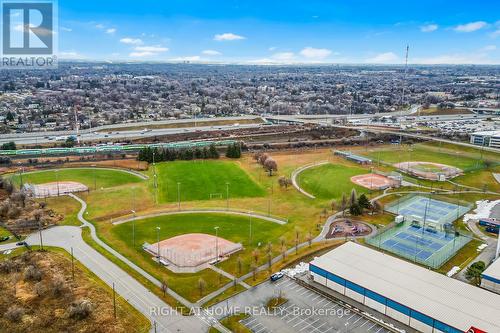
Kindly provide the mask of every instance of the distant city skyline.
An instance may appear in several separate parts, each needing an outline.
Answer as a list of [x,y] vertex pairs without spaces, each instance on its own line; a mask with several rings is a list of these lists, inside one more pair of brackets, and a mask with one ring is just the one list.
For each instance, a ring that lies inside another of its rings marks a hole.
[[410,45],[409,64],[500,64],[500,3],[491,1],[421,1],[417,2],[385,1],[381,2],[365,1],[336,2],[332,1],[290,1],[279,3],[268,1],[198,1],[188,0],[158,1],[81,1],[59,0],[59,57],[63,59],[133,61],[181,61],[217,63],[274,64],[330,63],[381,64],[403,64],[406,45]]

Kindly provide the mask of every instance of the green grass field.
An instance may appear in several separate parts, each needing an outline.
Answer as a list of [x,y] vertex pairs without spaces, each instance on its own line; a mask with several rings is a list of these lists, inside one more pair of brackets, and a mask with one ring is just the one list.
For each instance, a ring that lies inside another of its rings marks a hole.
[[[242,216],[218,213],[209,214],[199,213],[194,214],[188,214],[168,215],[135,221],[136,247],[133,247],[132,231],[133,225],[130,221],[113,227],[111,232],[119,241],[116,249],[157,278],[167,280],[171,288],[190,301],[197,301],[200,297],[197,287],[197,281],[201,276],[207,283],[207,293],[216,289],[229,282],[227,278],[220,276],[212,270],[207,269],[194,274],[174,274],[167,269],[159,266],[151,259],[151,255],[143,250],[141,245],[145,242],[153,243],[157,241],[156,227],[160,226],[160,240],[187,233],[198,233],[215,234],[214,226],[219,226],[218,236],[248,246],[250,237],[250,218]],[[266,243],[269,239],[278,238],[281,232],[280,225],[252,217],[252,246],[261,243]]]
[[217,199],[226,199],[226,183],[229,183],[229,198],[254,197],[259,197],[264,195],[265,191],[251,179],[247,173],[241,169],[236,162],[224,161],[210,161],[199,160],[195,161],[181,161],[161,163],[156,165],[159,181],[158,196],[159,202],[172,202],[178,200],[177,183],[180,183],[180,197],[181,201],[203,200],[209,200],[211,194],[217,194]]
[[[90,190],[94,189],[94,185],[96,185],[97,189],[117,186],[131,183],[135,183],[143,181],[140,177],[123,171],[94,168],[64,168],[62,169],[55,169],[26,173],[22,174],[23,182],[25,183],[40,184],[59,181],[72,181],[79,182],[89,187]],[[11,177],[16,184],[20,184],[20,174],[16,174]]]
[[484,166],[484,162],[474,158],[465,155],[458,150],[454,151],[448,149],[440,151],[424,145],[419,144],[415,144],[409,150],[408,146],[402,146],[396,145],[382,149],[370,150],[367,152],[360,152],[361,155],[364,155],[372,158],[375,164],[379,161],[392,164],[411,161],[431,162],[449,165],[465,170],[476,167]]
[[306,191],[321,199],[339,199],[344,192],[348,196],[353,188],[355,188],[358,194],[367,192],[368,190],[351,182],[350,179],[352,176],[369,173],[371,171],[355,166],[348,166],[336,164],[327,164],[308,169],[299,174],[298,179],[299,186],[303,188]]

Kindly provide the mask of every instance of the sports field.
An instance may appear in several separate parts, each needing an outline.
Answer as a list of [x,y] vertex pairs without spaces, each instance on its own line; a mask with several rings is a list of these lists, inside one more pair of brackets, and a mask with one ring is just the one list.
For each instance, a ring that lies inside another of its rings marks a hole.
[[[93,190],[95,185],[96,189],[112,187],[126,184],[142,182],[144,180],[135,175],[123,171],[106,169],[92,168],[64,168],[60,169],[55,169],[24,173],[22,174],[23,183],[41,184],[59,181],[73,181],[81,183],[85,185],[90,189]],[[12,176],[13,180],[16,184],[20,184],[20,174],[16,174]]]
[[180,201],[204,200],[215,199],[226,199],[227,189],[226,183],[229,183],[229,198],[256,197],[264,196],[265,192],[264,189],[255,183],[246,172],[239,167],[238,163],[230,161],[197,160],[195,161],[182,161],[158,163],[156,166],[158,177],[158,196],[159,202],[172,202],[178,200],[178,190],[177,183],[179,183]]
[[344,192],[348,196],[352,189],[355,188],[358,194],[367,192],[367,189],[351,182],[351,177],[367,173],[367,169],[355,166],[347,166],[339,164],[325,164],[320,166],[308,169],[299,174],[298,179],[299,186],[316,197],[322,199],[337,199],[341,197]]

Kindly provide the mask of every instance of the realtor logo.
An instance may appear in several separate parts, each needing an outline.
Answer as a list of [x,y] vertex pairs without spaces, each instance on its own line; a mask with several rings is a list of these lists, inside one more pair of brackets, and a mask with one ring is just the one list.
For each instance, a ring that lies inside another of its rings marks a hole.
[[1,7],[2,9],[2,35],[2,68],[53,68],[56,64],[55,48],[56,44],[56,28],[57,22],[55,12],[55,3],[52,1],[26,1],[20,0],[14,1],[8,0],[4,0]]

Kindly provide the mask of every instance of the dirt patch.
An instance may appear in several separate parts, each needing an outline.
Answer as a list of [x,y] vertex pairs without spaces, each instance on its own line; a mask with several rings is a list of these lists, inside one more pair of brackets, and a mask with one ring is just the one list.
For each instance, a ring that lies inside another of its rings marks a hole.
[[351,182],[371,190],[382,190],[391,187],[398,187],[401,183],[393,179],[377,174],[362,174],[364,175],[359,175],[351,177]]
[[401,171],[416,177],[429,180],[440,180],[442,181],[456,177],[464,173],[461,169],[451,166],[437,163],[417,161],[412,161],[408,162],[400,162],[393,165]]
[[358,221],[354,221],[350,219],[339,219],[330,224],[328,232],[325,237],[327,239],[364,236],[368,235],[372,232],[372,228],[364,222]]

